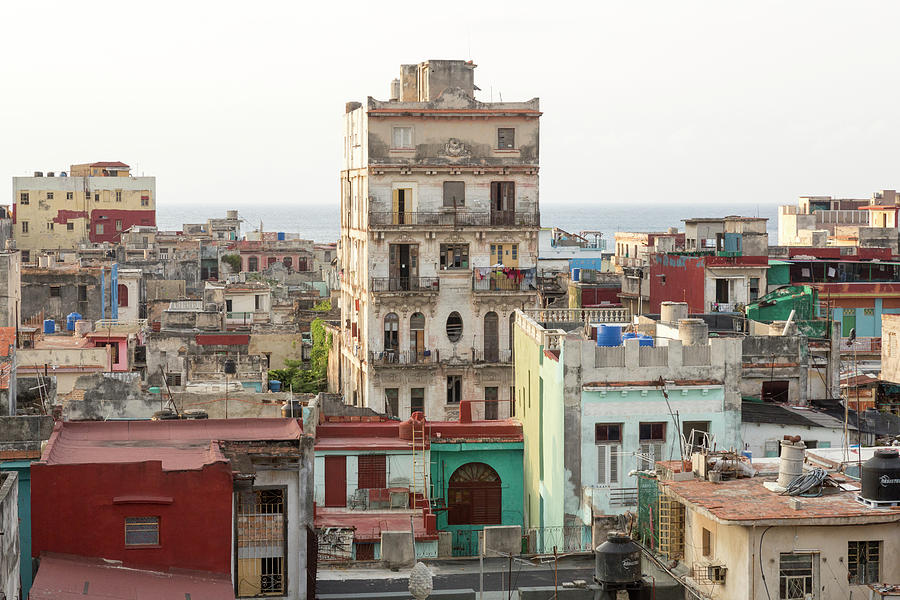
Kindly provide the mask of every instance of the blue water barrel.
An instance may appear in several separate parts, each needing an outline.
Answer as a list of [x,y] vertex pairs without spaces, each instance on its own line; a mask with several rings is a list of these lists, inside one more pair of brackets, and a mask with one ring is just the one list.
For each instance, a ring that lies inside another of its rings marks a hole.
[[268,382],[269,388],[272,392],[280,392],[281,390],[282,382],[278,380],[271,380]]
[[66,323],[66,327],[67,331],[75,331],[75,322],[82,319],[82,315],[76,312],[72,312],[67,315]]
[[620,346],[622,343],[622,327],[617,325],[600,325],[597,331],[597,346],[610,347]]
[[48,334],[55,333],[56,330],[55,325],[55,321],[52,319],[45,319],[43,322],[43,333]]
[[278,232],[277,235],[277,240],[282,241],[286,240],[285,239],[285,233],[283,232]]
[[629,339],[638,338],[639,334],[632,332],[627,332],[623,334],[622,333],[622,338],[624,344],[624,341]]
[[575,282],[579,282],[580,280],[581,269],[579,268],[573,268],[572,271],[572,281]]
[[648,346],[652,347],[654,344],[654,340],[651,336],[644,334],[640,334],[636,337],[639,339],[639,346]]

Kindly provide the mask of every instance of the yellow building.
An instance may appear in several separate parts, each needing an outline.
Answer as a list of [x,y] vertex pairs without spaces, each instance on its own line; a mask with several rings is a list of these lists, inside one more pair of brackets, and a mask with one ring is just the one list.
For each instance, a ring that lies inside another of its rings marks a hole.
[[36,262],[38,253],[63,249],[76,249],[82,244],[107,242],[118,243],[122,233],[133,226],[155,226],[155,177],[135,177],[130,174],[130,166],[120,162],[98,162],[71,166],[70,173],[35,172],[33,177],[13,177],[14,237],[18,248],[22,250],[22,262]]

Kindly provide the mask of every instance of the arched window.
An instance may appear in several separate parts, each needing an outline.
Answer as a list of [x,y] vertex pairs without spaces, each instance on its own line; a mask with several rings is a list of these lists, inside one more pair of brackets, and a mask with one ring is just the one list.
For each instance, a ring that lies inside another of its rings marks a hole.
[[502,498],[501,481],[496,471],[486,464],[477,462],[461,465],[450,477],[448,488],[448,525],[485,525],[500,524],[502,520]]
[[496,312],[490,311],[484,316],[484,360],[487,362],[498,362],[499,358],[499,318]]
[[416,312],[410,318],[410,362],[420,362],[424,360],[425,354],[424,332],[425,326],[425,318],[422,313]]
[[251,256],[248,260],[248,269],[246,269],[250,272],[257,272],[259,269],[259,264],[257,256]]
[[118,284],[118,307],[128,307],[129,303],[128,288],[125,284]]
[[292,270],[293,265],[293,261],[292,257],[288,256],[284,256],[282,262],[284,266],[287,270]]
[[397,352],[399,349],[399,318],[397,314],[392,312],[384,316],[384,350],[387,352]]
[[459,312],[453,311],[448,316],[446,324],[446,332],[450,341],[456,343],[461,337],[463,327],[463,323]]

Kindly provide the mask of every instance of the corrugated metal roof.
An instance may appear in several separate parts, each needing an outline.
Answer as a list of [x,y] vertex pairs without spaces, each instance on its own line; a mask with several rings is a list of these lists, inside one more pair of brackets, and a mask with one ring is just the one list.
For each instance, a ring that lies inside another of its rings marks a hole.
[[44,555],[29,595],[30,600],[183,600],[190,598],[197,600],[234,600],[235,596],[229,575],[203,572],[165,573],[124,567],[116,561],[52,555]]
[[228,461],[216,441],[266,441],[299,439],[303,432],[297,419],[266,419],[227,419],[136,421],[65,422],[57,423],[41,458],[42,463],[51,464],[129,463],[160,460],[163,470],[188,470],[201,469],[204,465]]

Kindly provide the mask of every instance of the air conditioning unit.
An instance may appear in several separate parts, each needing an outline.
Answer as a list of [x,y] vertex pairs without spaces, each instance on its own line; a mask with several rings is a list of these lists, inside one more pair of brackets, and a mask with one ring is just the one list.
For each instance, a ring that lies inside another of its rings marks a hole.
[[707,568],[707,574],[708,578],[712,583],[719,584],[724,584],[726,575],[727,568],[722,565],[708,565]]

